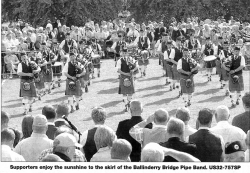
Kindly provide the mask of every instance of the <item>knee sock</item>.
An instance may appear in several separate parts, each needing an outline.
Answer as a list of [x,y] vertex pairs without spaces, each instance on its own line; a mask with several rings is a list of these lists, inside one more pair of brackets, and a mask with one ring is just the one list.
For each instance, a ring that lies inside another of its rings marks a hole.
[[237,92],[236,94],[237,96],[237,100],[240,100],[241,96],[241,92]]
[[190,102],[192,97],[192,94],[188,94],[188,102]]
[[127,95],[123,95],[123,101],[125,104],[126,105],[127,105],[128,99],[127,100]]

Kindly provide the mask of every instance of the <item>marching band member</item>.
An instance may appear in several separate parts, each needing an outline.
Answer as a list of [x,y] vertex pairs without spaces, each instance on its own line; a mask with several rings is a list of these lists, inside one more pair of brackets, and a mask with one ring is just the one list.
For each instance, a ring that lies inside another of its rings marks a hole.
[[[234,107],[237,105],[239,105],[239,101],[241,96],[241,91],[245,90],[244,89],[244,83],[242,73],[242,71],[245,66],[245,60],[244,56],[240,56],[239,54],[240,52],[240,48],[236,47],[235,46],[233,54],[230,58],[230,63],[229,65],[225,65],[225,63],[223,67],[229,72],[229,88],[232,107]],[[236,102],[234,102],[233,94],[231,93],[236,93],[236,98],[237,96]]]
[[62,71],[63,63],[61,61],[61,56],[58,49],[59,44],[58,46],[57,42],[53,42],[52,47],[52,52],[55,54],[56,58],[54,65],[52,66],[53,72],[53,84],[52,89],[56,89],[55,88],[56,83],[57,84],[59,88],[61,86],[60,82],[61,82]]
[[[103,54],[100,44],[97,43],[96,39],[92,39],[92,43],[89,47],[89,48],[92,53],[91,52],[93,66],[97,69],[97,76],[100,77],[100,76],[101,61],[100,60]],[[93,70],[92,76],[93,80],[95,78],[94,76],[94,72]]]
[[138,61],[139,66],[141,74],[141,77],[146,76],[146,70],[148,63],[149,65],[149,59],[148,61],[149,55],[150,41],[148,37],[144,34],[146,34],[142,28],[140,31],[140,36],[136,38],[133,44],[134,46],[135,44],[138,48],[139,53],[141,56],[141,57]]
[[[81,85],[79,78],[83,76],[85,73],[85,69],[83,69],[81,64],[80,63],[76,61],[76,55],[74,51],[73,51],[71,52],[70,53],[70,61],[66,63],[63,70],[63,74],[67,77],[66,84],[66,88],[65,95],[69,96],[68,97],[68,102],[71,107],[71,113],[73,113],[75,108],[75,110],[79,110],[79,102],[81,98],[82,94]],[[76,104],[77,105],[74,105],[74,98],[75,96]]]
[[139,32],[136,30],[134,24],[130,24],[130,28],[128,33],[127,34],[128,39],[129,37],[129,42],[128,40],[129,43],[134,42],[135,39],[140,36]]
[[130,102],[132,99],[132,97],[135,92],[134,78],[135,72],[138,72],[138,65],[134,58],[128,55],[127,49],[125,46],[121,51],[121,58],[117,61],[117,65],[118,73],[120,74],[120,78],[119,89],[118,94],[123,94],[123,101],[125,104],[125,112],[127,112],[130,106]]
[[[77,47],[77,44],[75,40],[71,39],[70,33],[67,33],[66,35],[66,39],[62,41],[60,45],[59,46],[60,51],[61,51],[60,53],[62,58],[67,58],[69,57],[65,57],[65,55],[70,53],[72,49]],[[65,62],[68,61],[70,60],[68,59],[66,59],[66,61],[64,59]]]
[[183,48],[183,55],[182,59],[179,60],[177,66],[177,70],[179,71],[180,75],[180,83],[183,96],[183,99],[185,103],[185,107],[190,106],[191,104],[192,93],[194,92],[194,88],[195,89],[193,76],[198,73],[199,64],[197,64],[195,60],[191,58],[190,54],[187,48]]
[[23,97],[22,101],[24,108],[24,115],[27,115],[28,111],[31,112],[32,112],[32,105],[34,101],[35,97],[37,97],[37,94],[35,85],[34,80],[34,76],[33,72],[35,72],[39,73],[40,69],[41,70],[38,66],[37,70],[33,71],[28,57],[25,52],[24,54],[22,51],[21,56],[21,60],[22,62],[18,64],[18,67],[17,74],[22,77],[21,78],[20,93],[20,97]]

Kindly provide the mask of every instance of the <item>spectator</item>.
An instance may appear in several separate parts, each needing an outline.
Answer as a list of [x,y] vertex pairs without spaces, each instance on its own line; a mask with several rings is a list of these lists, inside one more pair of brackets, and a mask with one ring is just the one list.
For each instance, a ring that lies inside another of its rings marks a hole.
[[48,20],[48,22],[45,28],[49,28],[51,32],[53,29],[53,27],[50,20]]
[[[86,162],[85,156],[84,155],[79,149],[78,147],[75,151],[75,153],[72,160],[70,161],[75,162]],[[55,138],[60,134],[64,133],[68,133],[69,134],[74,135],[73,130],[68,127],[68,126],[63,125],[59,127],[58,127],[56,132],[55,133]],[[53,152],[53,148],[49,148],[51,149],[47,149],[43,151],[42,151],[38,159],[38,161],[42,161],[48,154],[52,154]]]
[[7,128],[8,128],[8,125],[10,117],[8,113],[3,111],[1,111],[1,131],[2,131]]
[[193,134],[189,136],[189,142],[192,143],[196,144],[197,148],[197,158],[202,162],[216,162],[223,161],[223,155],[224,143],[222,137],[211,132],[209,129],[211,126],[213,116],[212,111],[206,108],[201,110],[200,110],[198,114],[198,121],[197,119],[198,127],[198,131]]
[[223,161],[228,162],[244,162],[245,160],[245,154],[241,144],[242,143],[238,141],[234,141],[236,142],[228,143],[226,144],[225,151],[225,160]]
[[188,108],[182,107],[184,108],[179,108],[176,113],[176,118],[177,118],[183,121],[185,125],[184,134],[184,140],[187,141],[187,137],[196,132],[197,132],[197,130],[189,126],[188,121],[189,123],[190,117],[190,110]]
[[[135,139],[130,136],[129,131],[132,127],[142,121],[143,121],[141,115],[143,111],[143,108],[141,102],[137,100],[133,100],[130,104],[130,108],[131,118],[129,119],[124,120],[120,122],[119,122],[116,133],[117,137],[117,138],[126,139],[132,146],[132,151],[130,155],[130,158],[132,162],[138,162],[140,161],[141,149],[141,145]],[[152,124],[148,124],[146,127],[152,128]]]
[[61,103],[57,106],[56,113],[56,120],[54,122],[55,126],[58,127],[62,125],[66,125],[69,126],[69,125],[66,121],[66,120],[61,117],[65,116],[67,118],[70,112],[70,108],[68,104],[63,102]]
[[23,156],[20,155],[12,151],[13,146],[15,138],[14,130],[6,128],[5,129],[1,131],[1,150],[2,148],[1,157],[2,157],[1,161],[25,161],[23,157]]
[[151,143],[153,142],[149,143],[142,149],[141,158],[141,162],[161,162],[163,161],[165,156],[170,156],[177,160],[177,161],[182,162],[199,162],[199,160],[198,159],[194,157],[189,154],[182,152],[177,151],[172,149],[168,149],[164,147],[161,147],[159,144],[155,143]]
[[238,140],[246,151],[246,147],[245,142],[246,136],[245,132],[241,129],[237,127],[231,125],[228,121],[230,116],[230,112],[227,106],[218,106],[216,110],[215,118],[218,124],[209,130],[214,133],[222,136],[224,143],[230,143]]
[[[166,134],[167,127],[166,125],[169,119],[169,117],[168,112],[164,109],[158,109],[155,113],[147,118],[147,120],[145,120],[137,124],[131,128],[129,132],[131,136],[132,137],[137,141],[142,144],[142,148],[147,144],[151,142],[155,142],[157,143],[164,142],[168,140],[168,138]],[[156,124],[153,127],[153,129],[149,129],[145,128],[146,125],[153,122]]]
[[[195,144],[191,144],[184,142],[184,127],[185,127],[184,123],[180,120],[175,118],[171,118],[168,123],[167,126],[167,136],[169,137],[168,141],[159,144],[162,146],[167,148],[171,148],[176,150],[191,154],[192,155],[195,157],[197,153],[197,149]],[[178,161],[169,156],[167,156],[164,158],[164,162],[176,162]]]
[[56,112],[53,106],[51,105],[47,105],[45,106],[44,106],[42,110],[42,114],[47,118],[48,122],[47,125],[48,123],[48,129],[46,133],[46,135],[47,135],[49,139],[54,140],[54,135],[57,129],[57,128],[54,123],[55,118],[56,116]]
[[57,38],[58,43],[61,43],[64,39],[65,41],[65,34],[62,30],[62,27],[59,27],[58,31]]
[[93,121],[95,125],[94,128],[85,131],[82,136],[82,140],[81,144],[83,145],[83,150],[85,154],[85,156],[88,162],[89,162],[92,157],[97,151],[97,150],[94,139],[95,134],[98,127],[104,125],[106,118],[107,114],[105,109],[101,107],[97,107],[93,109],[91,115]]
[[23,135],[22,139],[25,139],[30,137],[33,131],[32,127],[34,119],[35,118],[31,115],[27,115],[23,118],[22,123],[22,131]]
[[250,149],[249,151],[250,145],[250,130],[248,130],[247,135],[245,141],[247,148],[247,150],[245,152],[245,162],[249,162],[250,156]]
[[47,154],[49,155],[45,155],[47,156],[43,158],[42,161],[43,162],[61,162],[65,161],[63,160],[58,156],[54,154]]
[[250,92],[246,93],[245,94],[242,98],[243,104],[243,106],[245,110],[245,112],[234,117],[232,123],[232,125],[240,128],[241,128],[246,134],[249,129],[250,131]]
[[13,147],[14,149],[19,142],[20,142],[22,134],[19,130],[12,128],[8,128],[12,130],[13,130],[13,131],[15,135],[14,144],[13,142]]
[[132,150],[132,146],[131,145],[127,140],[123,139],[118,139],[114,141],[112,146],[111,153],[111,160],[109,161],[114,162],[130,162],[130,155]]
[[12,74],[16,74],[17,71],[17,67],[19,63],[19,61],[16,55],[11,52],[12,51],[7,50],[6,52],[6,56],[4,58],[4,62],[6,65],[8,73],[9,71],[10,73],[10,78],[12,78]]
[[94,136],[95,145],[97,150],[97,151],[93,156],[90,161],[93,162],[103,162],[107,161],[111,159],[111,150],[114,140],[116,140],[116,136],[114,131],[110,128],[108,127],[103,125],[98,127]]
[[73,159],[75,152],[76,147],[80,147],[75,138],[73,135],[67,133],[63,133],[55,137],[53,144],[53,153],[58,156],[63,160],[67,162],[69,162]]
[[18,144],[14,150],[17,153],[23,156],[26,161],[38,161],[38,157],[43,150],[47,149],[52,147],[53,143],[53,141],[49,139],[46,135],[47,128],[48,128],[47,124],[47,120],[45,116],[43,115],[38,115],[34,117],[33,125],[32,127],[33,131],[31,137],[25,139],[18,143]]

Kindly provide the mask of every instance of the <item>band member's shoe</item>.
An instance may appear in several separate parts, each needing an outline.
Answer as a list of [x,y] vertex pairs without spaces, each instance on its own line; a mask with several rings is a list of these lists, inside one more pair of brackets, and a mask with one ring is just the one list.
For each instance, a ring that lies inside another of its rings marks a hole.
[[90,80],[88,83],[88,86],[90,86]]
[[179,93],[178,98],[180,98],[182,96],[182,92],[180,90]]
[[52,90],[56,88],[55,85],[56,84],[53,84],[51,90],[52,88]]
[[23,114],[23,115],[27,115],[28,113],[28,111],[26,109]]
[[234,108],[236,107],[236,105],[233,101],[231,107]]
[[32,112],[32,108],[30,106],[29,111],[30,112]]
[[39,95],[38,98],[39,101],[41,101],[41,95]]
[[227,90],[225,94],[227,96],[229,96],[229,91]]
[[79,110],[79,104],[76,105],[76,110]]
[[98,73],[98,77],[100,77],[100,73]]
[[189,106],[191,106],[191,101],[189,100],[187,104]]
[[88,86],[85,86],[85,91],[87,94],[88,90]]
[[147,73],[143,72],[143,75],[146,76],[146,74]]
[[58,83],[58,87],[61,87],[61,85],[59,81]]
[[171,85],[170,87],[170,91],[172,91],[173,90]]
[[164,85],[169,85],[171,82],[166,81],[166,84]]
[[174,84],[173,87],[174,91],[176,88]]
[[237,98],[236,105],[239,105],[239,99],[238,100]]
[[177,84],[176,88],[179,89],[179,86]]
[[74,106],[71,106],[71,110],[70,113],[73,113],[75,111],[73,107]]
[[224,88],[222,84],[220,88],[221,89],[223,89]]

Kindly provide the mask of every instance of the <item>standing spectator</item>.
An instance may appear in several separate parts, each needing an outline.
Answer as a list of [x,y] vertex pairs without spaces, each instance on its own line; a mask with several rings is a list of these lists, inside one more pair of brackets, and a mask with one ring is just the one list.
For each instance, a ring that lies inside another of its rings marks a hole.
[[48,26],[51,32],[53,29],[53,27],[50,20],[48,20],[48,22],[45,28],[48,28]]
[[48,138],[46,134],[47,128],[48,128],[47,121],[46,117],[43,115],[38,115],[34,117],[33,125],[32,127],[33,131],[31,137],[25,139],[18,143],[14,150],[17,153],[23,156],[26,161],[38,161],[38,157],[43,150],[47,149],[52,147],[53,143],[53,141]]
[[223,161],[228,162],[244,162],[245,160],[245,154],[243,148],[241,144],[241,142],[237,141],[234,142],[226,144],[225,151],[225,160]]
[[127,140],[123,139],[118,139],[114,141],[112,146],[111,153],[111,160],[109,161],[114,162],[130,162],[130,155],[132,150],[132,146],[131,145]]
[[101,107],[97,107],[93,109],[91,115],[92,119],[94,122],[95,126],[91,129],[87,130],[84,132],[83,132],[81,144],[83,145],[83,149],[85,154],[85,156],[88,162],[89,162],[93,155],[97,152],[97,148],[95,144],[94,138],[96,131],[98,127],[104,125],[106,118],[107,114],[105,109]]
[[19,61],[16,55],[11,52],[8,50],[6,52],[6,56],[4,58],[4,63],[6,64],[7,70],[8,71],[10,72],[10,78],[14,77],[12,75],[12,74],[16,74],[17,73],[17,69],[19,62]]
[[54,154],[50,154],[46,155],[46,157],[42,159],[42,162],[64,162],[64,160],[63,160],[58,156]]
[[[167,131],[167,126],[166,126],[169,119],[169,115],[167,111],[164,109],[157,109],[154,114],[149,116],[147,119],[137,124],[131,128],[129,132],[131,136],[132,137],[137,141],[142,144],[142,148],[147,144],[151,142],[158,142],[156,143],[164,142],[168,140],[168,136],[166,135]],[[155,123],[155,124],[152,129],[145,128],[146,125],[153,122]]]
[[23,157],[23,156],[20,155],[12,151],[13,146],[15,138],[15,135],[13,130],[7,128],[1,131],[1,161],[25,161]]
[[7,128],[8,128],[8,125],[10,117],[8,113],[4,111],[1,111],[1,131],[2,131]]
[[249,129],[250,131],[250,92],[246,93],[245,94],[242,98],[243,104],[243,106],[245,110],[245,112],[234,117],[232,123],[232,125],[240,128],[241,128],[246,134]]
[[103,125],[98,127],[94,136],[95,145],[97,150],[97,151],[93,156],[90,161],[93,162],[104,162],[110,160],[111,160],[111,150],[113,143],[116,139],[117,138],[114,131],[110,128],[107,126]]
[[76,147],[79,147],[79,145],[76,140],[74,136],[70,134],[66,133],[63,133],[59,135],[54,139],[53,146],[53,154],[54,154],[58,156],[63,160],[67,162],[69,162],[73,159],[75,152]]
[[211,132],[209,128],[211,127],[212,120],[213,116],[212,111],[206,108],[199,111],[197,123],[198,123],[198,128],[199,128],[197,132],[189,136],[189,142],[192,143],[196,144],[197,148],[197,158],[202,162],[219,162],[224,160],[223,155],[224,143],[222,137],[218,135]]
[[62,29],[62,27],[59,27],[58,30],[57,39],[58,43],[61,43],[64,39],[65,41],[65,34]]
[[[168,141],[159,144],[162,146],[167,148],[171,148],[176,150],[191,154],[192,156],[196,157],[197,151],[196,145],[184,142],[183,143],[184,133],[184,127],[185,127],[184,123],[180,120],[175,118],[171,118],[168,123],[167,126],[167,133],[169,138]],[[169,156],[167,156],[166,158],[165,156],[164,162],[177,162],[177,160]]]
[[22,139],[25,139],[30,137],[33,131],[32,127],[33,125],[34,117],[31,115],[25,115],[25,116],[22,121],[22,126],[21,124],[22,128],[22,131],[23,135]]
[[43,115],[47,118],[48,122],[47,125],[48,123],[48,129],[46,133],[46,135],[47,135],[49,139],[54,140],[54,135],[57,129],[57,128],[54,123],[55,118],[56,116],[56,112],[53,106],[51,105],[47,105],[43,107],[42,111],[42,115]]
[[250,149],[249,151],[250,145],[250,130],[248,130],[247,135],[245,141],[247,148],[247,150],[245,152],[245,162],[249,162],[250,156]]
[[216,110],[215,118],[217,122],[217,125],[210,129],[210,130],[216,134],[221,135],[225,144],[228,143],[234,142],[235,141],[239,141],[245,150],[246,148],[245,143],[246,133],[241,129],[237,127],[233,126],[228,122],[230,115],[230,114],[229,110],[227,106],[218,106]]
[[63,102],[61,103],[57,106],[56,113],[56,120],[54,122],[55,126],[58,127],[62,126],[63,125],[69,126],[69,125],[63,117],[64,115],[67,118],[70,112],[70,106],[66,103]]
[[184,108],[179,108],[176,113],[176,118],[177,118],[183,121],[185,125],[184,134],[184,141],[187,141],[187,137],[193,134],[194,133],[198,131],[190,126],[189,125],[188,123],[190,119],[190,110],[188,108],[182,107]]
[[[141,149],[141,144],[136,141],[135,139],[130,136],[129,131],[132,127],[142,121],[143,121],[141,115],[143,111],[143,107],[141,102],[137,100],[133,100],[130,104],[130,108],[131,118],[129,119],[124,120],[120,122],[119,122],[116,133],[117,137],[117,138],[126,139],[132,146],[132,151],[130,155],[130,158],[132,162],[138,162],[140,161]],[[152,124],[150,124],[145,127],[152,128]]]

